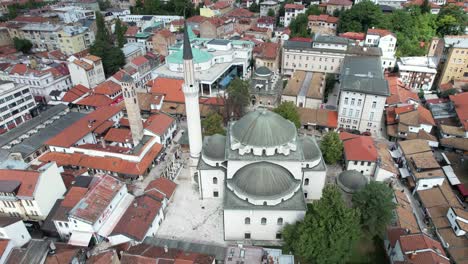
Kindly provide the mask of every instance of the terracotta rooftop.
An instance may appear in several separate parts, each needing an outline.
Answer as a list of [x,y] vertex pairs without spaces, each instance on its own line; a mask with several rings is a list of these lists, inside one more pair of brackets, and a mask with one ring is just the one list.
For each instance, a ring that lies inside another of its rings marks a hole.
[[126,143],[130,142],[132,140],[132,136],[130,130],[131,129],[123,128],[111,128],[107,133],[104,138],[104,140],[111,142]]
[[287,9],[294,9],[301,10],[305,8],[305,6],[300,4],[295,4],[289,3],[285,5],[284,8]]
[[111,105],[113,101],[107,96],[103,94],[91,94],[76,102],[76,105],[88,106],[96,108],[105,106],[109,106]]
[[451,137],[449,138],[441,138],[440,141],[441,145],[448,147],[465,151],[468,151],[468,138],[461,138]]
[[300,119],[302,124],[314,124],[331,128],[337,128],[337,120],[338,116],[337,111],[335,111],[324,109],[297,108],[300,116]]
[[330,5],[348,6],[351,6],[353,2],[349,0],[330,0],[325,4]]
[[456,95],[450,95],[449,97],[450,99],[453,103],[455,107],[455,110],[460,121],[466,132],[467,130],[468,132],[468,92],[464,92]]
[[201,23],[205,21],[206,19],[207,21],[207,17],[196,15],[198,16],[193,16],[189,18],[186,19],[187,23]]
[[139,56],[135,58],[130,62],[133,64],[137,66],[141,66],[146,63],[149,63],[149,60],[144,56]]
[[144,124],[144,128],[157,135],[163,136],[168,130],[174,122],[174,118],[173,118],[168,115],[164,114],[160,113],[162,114],[156,114],[152,115],[146,120]]
[[81,60],[75,59],[73,62],[73,63],[87,71],[93,69],[94,66],[93,65]]
[[417,94],[415,93],[410,91],[408,87],[407,87],[400,81],[398,76],[396,75],[388,75],[385,77],[388,82],[389,87],[390,95],[386,100],[386,104],[391,105],[401,103],[408,103],[409,99],[414,101],[419,102],[419,98]]
[[250,18],[255,16],[255,13],[252,12],[246,9],[242,8],[237,8],[225,14],[225,16],[230,17],[238,17],[236,18],[245,17],[243,18],[247,17]]
[[378,36],[383,37],[389,35],[395,36],[391,31],[384,29],[368,29],[367,34],[370,35],[368,34],[375,35],[380,35]]
[[308,17],[308,21],[319,21],[329,23],[338,23],[339,19],[339,18],[324,14],[320,15],[309,15]]
[[82,199],[87,192],[88,190],[87,188],[72,186],[68,191],[65,196],[62,202],[61,201],[61,206],[72,208]]
[[0,239],[0,257],[2,257],[5,252],[5,251],[7,247],[10,242],[10,239]]
[[257,58],[267,59],[272,60],[276,59],[279,55],[279,52],[280,46],[278,43],[270,42],[264,42],[255,47],[254,48],[253,52]]
[[403,191],[395,190],[394,192],[397,203],[395,211],[397,217],[396,221],[398,226],[402,228],[407,229],[412,233],[416,233],[420,232],[419,226],[417,222],[416,218],[413,212],[413,208],[406,195]]
[[[423,124],[428,125],[435,126],[435,122],[430,111],[422,106],[418,106],[415,110],[413,105],[413,110],[399,114],[399,122],[409,126],[414,126],[418,127]],[[396,110],[399,108],[395,109]]]
[[137,26],[130,26],[129,28],[128,26],[126,33],[125,31],[125,36],[128,37],[133,37],[138,33],[139,29]]
[[71,217],[79,219],[89,223],[94,224],[104,212],[114,198],[118,194],[120,190],[125,184],[113,177],[109,175],[102,175],[101,178],[73,208],[69,213]]
[[182,85],[184,81],[181,79],[176,79],[159,77],[148,83],[151,85],[151,93],[164,94],[165,96],[164,101],[171,102],[185,103],[185,97],[182,91]]
[[442,185],[443,186],[439,186],[429,189],[425,190],[417,191],[418,196],[421,200],[422,204],[426,209],[434,207],[438,207],[442,206],[449,207],[463,208],[463,207],[446,180]]
[[343,144],[345,157],[347,161],[367,161],[376,162],[378,157],[378,153],[375,147],[374,142],[372,137],[368,136],[361,136],[351,139],[346,140]]
[[440,168],[439,164],[434,157],[433,153],[430,151],[426,152],[418,153],[410,155],[406,155],[406,158],[411,161],[414,166],[418,169],[431,169]]
[[149,183],[145,190],[145,192],[155,189],[162,193],[169,199],[171,198],[176,188],[177,184],[170,180],[162,177],[161,177],[154,180]]
[[94,92],[97,94],[110,96],[114,94],[120,93],[122,90],[121,85],[118,84],[110,80],[108,80],[100,84],[94,88]]
[[[211,264],[215,261],[215,256],[213,256],[197,253],[191,253],[186,251],[182,251],[178,249],[168,248],[167,253],[163,247],[158,247],[146,244],[143,243],[130,248],[126,251],[122,253],[123,259],[127,255],[132,256],[136,256],[145,257],[144,262],[138,262],[141,263],[147,263],[148,258],[153,260],[153,262],[164,264]],[[128,263],[136,263],[133,261],[141,260],[141,258],[131,258],[131,262],[125,262]]]
[[90,60],[94,62],[98,62],[101,61],[101,58],[97,56],[93,55],[89,54],[91,55],[87,55],[83,58]]
[[115,105],[117,106],[104,106],[97,109],[76,122],[72,124],[60,133],[54,137],[44,143],[50,146],[66,147],[70,147],[88,134],[92,132],[103,123],[108,120],[115,115],[122,111],[122,106]]
[[131,238],[137,241],[142,241],[148,231],[152,226],[154,220],[159,212],[162,205],[161,202],[155,200],[148,196],[144,195],[135,198],[132,204],[128,208],[112,231],[111,235],[116,235],[120,234]]
[[422,139],[414,139],[412,140],[399,141],[398,143],[402,150],[404,155],[408,155],[425,152],[430,151],[432,150],[426,140]]
[[1,169],[0,172],[0,186],[8,184],[13,181],[19,183],[19,187],[16,195],[22,197],[33,197],[41,173],[36,171],[21,170],[17,170]]
[[338,36],[345,38],[356,40],[360,40],[361,41],[365,40],[365,33],[357,32],[344,32],[346,33],[342,33]]
[[[413,263],[420,263],[449,264],[450,262],[446,256],[443,248],[441,244],[437,241],[424,234],[409,234],[400,236],[399,240],[402,251]],[[419,252],[416,254],[409,253],[418,250],[423,250],[428,248],[430,251],[423,252]]]

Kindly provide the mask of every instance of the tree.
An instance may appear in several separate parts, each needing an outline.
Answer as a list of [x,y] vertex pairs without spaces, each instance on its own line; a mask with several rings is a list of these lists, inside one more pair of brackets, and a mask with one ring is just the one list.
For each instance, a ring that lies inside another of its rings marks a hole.
[[106,10],[111,7],[111,4],[109,0],[98,0],[99,9],[102,11]]
[[29,53],[33,45],[30,41],[26,39],[22,39],[15,37],[14,37],[13,41],[15,49],[24,53]]
[[271,17],[275,17],[275,11],[274,10],[270,8],[268,11],[267,16]]
[[250,5],[249,10],[250,11],[256,13],[260,12],[260,6],[255,2],[254,2]]
[[219,114],[215,112],[210,112],[206,118],[202,120],[202,122],[203,132],[204,136],[210,136],[216,134],[220,134],[224,135],[225,134],[225,130],[223,126],[223,117]]
[[276,113],[280,115],[284,118],[290,121],[298,128],[301,126],[300,117],[297,108],[295,104],[291,102],[282,102],[280,105],[273,110]]
[[368,28],[377,27],[385,27],[386,23],[386,19],[380,7],[372,2],[370,1],[362,1],[357,4],[353,5],[352,8],[341,12],[338,28],[339,33],[350,31],[355,32],[366,32]]
[[328,132],[322,139],[320,146],[322,153],[326,163],[329,164],[334,164],[342,158],[343,144],[339,137],[338,133],[333,131],[332,132]]
[[292,37],[310,37],[310,32],[308,29],[308,18],[306,14],[299,14],[299,15],[292,19],[289,25],[289,30],[290,28],[291,32]]
[[318,7],[318,5],[310,5],[308,9],[306,10],[306,14],[307,16],[312,15],[318,15],[322,14],[322,12]]
[[420,8],[421,9],[421,13],[430,13],[431,11],[431,6],[429,0],[424,0]]
[[460,7],[454,4],[448,4],[442,8],[437,16],[437,32],[439,36],[452,35],[459,35],[464,34],[465,28],[468,22],[467,16],[462,7]]
[[373,181],[371,181],[366,187],[354,194],[352,198],[353,206],[361,212],[361,223],[363,227],[370,235],[382,237],[386,229],[387,225],[391,222],[393,213],[392,213],[395,208],[395,204],[393,201],[393,192],[391,188],[384,183]]
[[338,263],[346,263],[349,259],[360,236],[360,227],[359,223],[360,215],[358,210],[351,208],[347,208],[341,196],[341,192],[336,185],[328,185],[323,189],[323,194],[320,200],[310,205],[303,221],[298,222],[292,225],[288,223],[283,230],[283,236],[285,244],[285,251],[290,252],[301,257],[305,263],[321,263],[325,264]]
[[118,47],[121,48],[123,47],[126,42],[125,35],[126,30],[127,32],[127,28],[124,24],[123,26],[122,23],[120,19],[117,19],[116,23],[115,24],[115,33]]
[[250,103],[250,82],[242,80],[237,77],[230,83],[227,89],[228,95],[227,99],[225,101],[225,116],[226,120],[233,118],[239,118],[243,116],[246,108]]
[[326,103],[328,100],[328,96],[330,92],[332,92],[333,89],[336,82],[336,78],[334,74],[330,73],[327,73],[326,76],[325,88],[324,95],[324,102]]

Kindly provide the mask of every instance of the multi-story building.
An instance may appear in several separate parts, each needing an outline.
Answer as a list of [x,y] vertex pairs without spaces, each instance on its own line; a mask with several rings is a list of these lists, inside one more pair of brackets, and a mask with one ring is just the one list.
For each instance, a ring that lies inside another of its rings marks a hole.
[[166,29],[162,29],[164,30],[157,31],[152,37],[153,50],[159,54],[163,56],[167,56],[169,53],[169,47],[175,44],[176,42],[176,35],[168,30]]
[[339,18],[328,15],[309,15],[308,18],[308,27],[313,33],[317,34],[332,35],[336,35],[336,31],[339,19]]
[[95,38],[94,32],[87,27],[77,26],[65,26],[58,32],[59,44],[59,48],[63,53],[67,55],[71,55],[82,51],[89,48],[94,42]]
[[313,42],[297,41],[285,41],[283,46],[282,59],[281,61],[282,65],[281,69],[284,75],[290,75],[296,70],[310,71],[328,73],[339,73],[343,60],[346,55],[351,56],[358,56],[362,55],[371,56],[380,56],[381,52],[380,49],[373,47],[362,47],[350,45],[354,42],[349,39],[333,36],[322,35],[317,37]]
[[31,237],[22,219],[14,217],[0,217],[0,239],[2,247],[2,251],[0,257],[0,263],[7,263],[7,261],[10,256],[10,254],[14,248],[20,248],[31,240]]
[[350,9],[352,7],[353,3],[352,1],[348,0],[329,0],[325,3],[321,2],[320,7],[321,7],[325,9],[327,14],[332,15],[335,13],[335,10],[341,11]]
[[427,91],[431,90],[434,81],[437,73],[437,64],[435,61],[434,57],[400,57],[397,63],[401,81],[406,85],[416,91],[422,90]]
[[0,81],[0,134],[14,128],[20,124],[31,118],[31,110],[36,107],[36,104],[33,97],[30,89],[28,85],[22,84],[16,84],[10,81]]
[[101,58],[91,55],[89,55],[82,58],[77,58],[74,56],[68,57],[68,67],[73,86],[80,84],[88,88],[93,88],[99,84],[105,81],[105,75],[103,67]]
[[228,36],[233,33],[234,33],[234,21],[231,19],[222,18],[218,17],[211,17],[206,20],[200,24],[200,37],[203,38],[224,38]]
[[448,36],[444,37],[443,41],[444,47],[442,58],[443,65],[442,71],[439,77],[439,85],[447,83],[456,80],[468,81],[468,35],[463,36]]
[[379,47],[382,51],[382,68],[386,69],[387,68],[393,68],[395,65],[396,57],[395,59],[396,45],[397,40],[395,34],[387,30],[381,29],[373,29],[368,29],[365,40],[364,45],[367,46]]
[[300,4],[286,4],[284,7],[285,11],[284,18],[283,26],[286,27],[288,27],[291,21],[295,18],[300,14],[304,14],[306,9],[305,10],[305,6]]
[[49,163],[36,170],[18,170],[4,169],[0,170],[0,184],[2,191],[0,207],[0,214],[15,217],[20,217],[26,220],[39,221],[45,219],[54,205],[57,199],[61,197],[66,191],[59,169],[55,163]]
[[344,162],[346,170],[355,170],[359,172],[363,175],[367,177],[373,176],[376,171],[378,160],[379,155],[376,147],[372,137],[368,136],[356,135],[345,132],[340,133],[340,138],[343,142],[344,158]]
[[258,68],[263,66],[275,72],[279,71],[280,63],[279,65],[280,55],[280,51],[281,51],[279,43],[269,42],[265,42],[255,46],[253,52],[253,56],[255,60],[255,67]]
[[21,27],[22,37],[31,41],[33,45],[33,49],[40,51],[50,51],[59,49],[59,39],[57,33],[61,28],[61,26],[57,24],[43,23],[39,23],[35,24],[31,23]]
[[381,134],[382,128],[381,126],[385,103],[387,98],[390,94],[388,84],[384,77],[380,66],[381,62],[379,57],[361,56],[350,56],[345,58],[340,74],[340,90],[339,101],[338,124],[340,128],[355,129],[364,132],[369,132],[377,136]]
[[82,19],[95,19],[95,14],[94,10],[89,9],[85,9],[81,7],[75,6],[66,6],[62,7],[59,7],[53,8],[49,11],[52,13],[56,13],[61,20],[65,23],[67,24],[77,22]]
[[276,16],[277,14],[278,16],[279,4],[277,1],[264,1],[260,3],[260,15],[261,17],[266,16],[268,16],[269,10],[273,10]]
[[[14,65],[7,70],[9,78],[14,82],[20,84],[28,84],[30,87],[32,95],[35,96],[37,101],[50,101],[50,93],[55,90],[60,91],[66,91],[72,87],[72,80],[65,64],[59,64],[55,63],[50,65],[32,65],[18,64]],[[36,67],[34,69],[29,67]]]

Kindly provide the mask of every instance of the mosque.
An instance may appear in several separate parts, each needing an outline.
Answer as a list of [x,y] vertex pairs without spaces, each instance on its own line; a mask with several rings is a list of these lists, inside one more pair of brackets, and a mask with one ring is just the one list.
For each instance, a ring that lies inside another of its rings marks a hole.
[[202,139],[198,98],[198,85],[195,80],[192,58],[192,52],[187,31],[185,31],[183,53],[184,80],[183,91],[185,95],[189,144],[192,165],[196,165],[196,170],[200,199],[222,199],[224,220],[224,240],[280,240],[282,236],[281,231],[285,225],[303,219],[307,209],[307,202],[320,199],[326,180],[326,167],[317,143],[313,137],[298,135],[294,123],[269,110],[258,110],[250,112],[240,119],[229,123],[226,134],[209,136]]

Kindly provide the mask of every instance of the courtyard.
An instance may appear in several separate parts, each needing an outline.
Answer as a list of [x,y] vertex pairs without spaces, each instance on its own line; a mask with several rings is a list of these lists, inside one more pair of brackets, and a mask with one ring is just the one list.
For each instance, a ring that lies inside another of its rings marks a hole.
[[208,199],[200,200],[196,185],[190,177],[189,169],[185,165],[175,182],[177,183],[177,187],[171,202],[166,212],[165,219],[159,229],[156,236],[161,238],[190,241],[195,242],[208,242],[212,244],[225,245],[223,233],[223,220],[222,199]]

